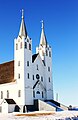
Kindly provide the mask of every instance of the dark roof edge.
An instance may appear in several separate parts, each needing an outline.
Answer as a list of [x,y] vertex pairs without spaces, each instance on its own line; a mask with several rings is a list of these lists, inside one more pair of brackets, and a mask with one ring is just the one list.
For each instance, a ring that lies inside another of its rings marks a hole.
[[11,61],[4,62],[0,64],[1,65],[12,62],[14,62],[14,60],[9,60]]
[[32,57],[32,64],[34,62],[39,54],[38,52],[37,54],[33,54]]

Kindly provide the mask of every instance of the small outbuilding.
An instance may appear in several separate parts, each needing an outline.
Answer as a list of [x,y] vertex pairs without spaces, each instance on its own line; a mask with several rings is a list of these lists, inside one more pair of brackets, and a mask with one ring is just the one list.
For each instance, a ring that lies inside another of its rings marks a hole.
[[10,113],[14,112],[15,106],[16,106],[16,102],[12,99],[4,99],[0,105],[0,113]]

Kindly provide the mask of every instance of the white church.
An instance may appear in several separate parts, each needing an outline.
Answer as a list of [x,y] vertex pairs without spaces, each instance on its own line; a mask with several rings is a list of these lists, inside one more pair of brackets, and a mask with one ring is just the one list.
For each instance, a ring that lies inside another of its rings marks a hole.
[[29,110],[29,111],[40,110],[48,109],[51,110],[55,110],[55,106],[50,105],[46,102],[48,101],[50,102],[54,101],[53,104],[57,104],[60,108],[60,104],[53,100],[53,89],[52,70],[52,49],[50,45],[48,44],[45,33],[44,28],[44,24],[42,20],[41,34],[40,41],[38,48],[37,46],[36,49],[36,54],[33,55],[32,52],[32,40],[28,35],[24,19],[24,13],[22,10],[22,18],[19,33],[17,37],[14,41],[14,60],[12,61],[1,64],[0,65],[0,112],[12,112],[17,111],[25,112]]

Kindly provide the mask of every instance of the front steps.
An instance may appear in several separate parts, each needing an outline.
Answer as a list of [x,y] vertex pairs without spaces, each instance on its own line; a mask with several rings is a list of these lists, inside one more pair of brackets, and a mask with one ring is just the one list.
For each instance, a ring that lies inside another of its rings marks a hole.
[[34,100],[34,105],[26,105],[27,109],[27,111],[44,111],[42,110],[49,111],[59,111],[68,110],[68,107],[56,101],[52,100],[44,100],[46,101],[38,100]]

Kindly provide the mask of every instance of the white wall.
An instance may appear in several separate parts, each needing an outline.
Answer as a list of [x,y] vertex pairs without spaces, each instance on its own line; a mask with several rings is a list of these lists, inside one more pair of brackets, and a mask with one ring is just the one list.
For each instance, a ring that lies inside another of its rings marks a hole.
[[10,113],[14,112],[15,106],[17,104],[8,104],[8,113]]
[[8,103],[7,105],[6,101],[2,101],[4,102],[1,104],[2,109],[2,113],[8,113]]

